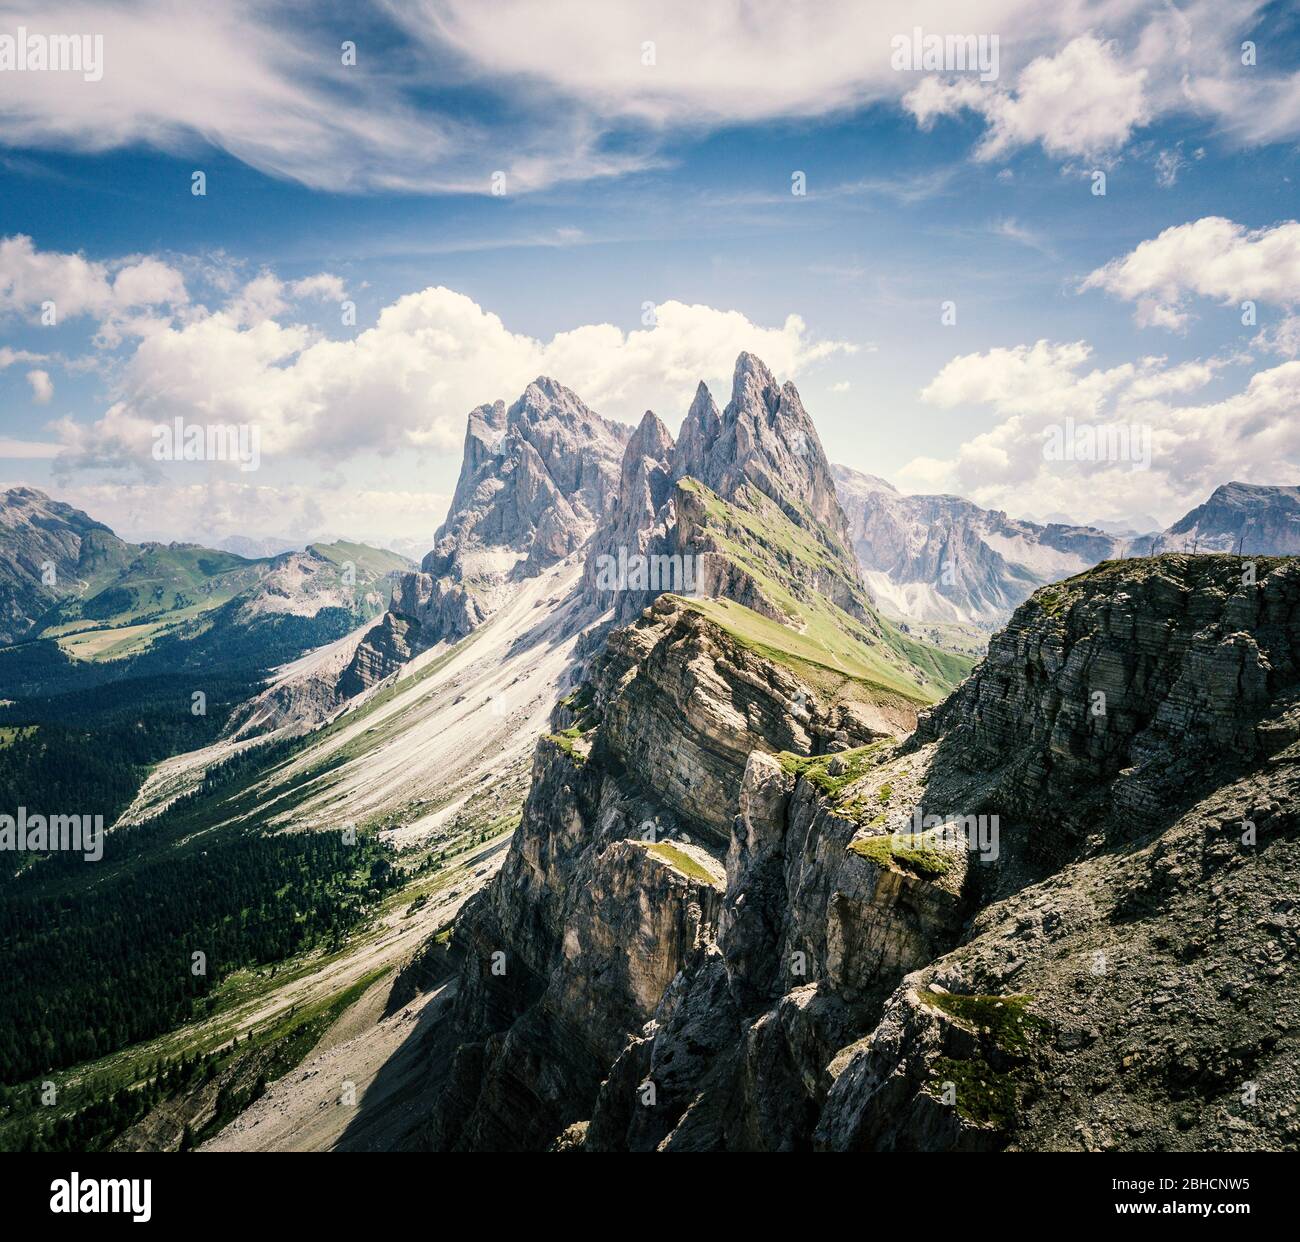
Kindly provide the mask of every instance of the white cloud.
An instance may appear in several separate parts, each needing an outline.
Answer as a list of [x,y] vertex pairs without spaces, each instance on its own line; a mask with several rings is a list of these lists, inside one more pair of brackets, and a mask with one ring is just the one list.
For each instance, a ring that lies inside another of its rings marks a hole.
[[[1196,359],[1172,365],[1163,357],[1147,357],[1105,369],[1092,364],[1092,349],[1085,343],[1039,343],[962,356],[950,361],[921,393],[924,400],[939,407],[974,406],[994,415],[993,427],[967,439],[951,457],[919,456],[899,472],[898,483],[914,491],[950,490],[1013,514],[1068,512],[1078,520],[1122,518],[1156,509],[1162,521],[1172,521],[1229,479],[1261,483],[1293,483],[1300,469],[1300,421],[1292,416],[1300,401],[1300,362],[1290,362],[1252,375],[1238,391],[1220,399],[1183,403],[1243,358]],[[1134,460],[1055,461],[1044,458],[1045,434],[1064,427],[1067,417],[1077,427],[1141,428],[1151,439],[1150,469],[1134,469]]]
[[[103,35],[103,75],[98,82],[67,73],[0,74],[0,143],[18,147],[49,147],[94,153],[141,144],[171,152],[198,150],[205,141],[263,172],[327,190],[466,191],[488,193],[490,169],[505,169],[515,192],[562,180],[616,173],[646,165],[635,153],[609,154],[599,150],[599,133],[561,112],[498,123],[489,133],[452,111],[438,112],[416,105],[416,93],[434,78],[444,85],[452,78],[448,53],[411,60],[410,50],[364,39],[375,15],[358,13],[354,22],[305,27],[311,16],[290,5],[258,5],[246,0],[180,7],[166,0],[142,0],[130,6],[48,0],[39,10],[0,0],[0,27],[11,30],[21,23],[36,33],[91,32]],[[357,64],[344,66],[340,43],[346,36],[358,43]],[[497,150],[499,161],[484,165],[483,152]]]
[[292,296],[297,299],[315,298],[324,301],[341,302],[346,296],[346,290],[343,280],[339,277],[330,273],[320,273],[292,282],[289,287]]
[[37,250],[31,237],[17,234],[0,238],[0,314],[37,315],[45,302],[53,302],[58,322],[84,315],[108,318],[143,308],[165,304],[180,305],[188,299],[181,273],[153,257],[137,257],[119,260],[112,264],[89,260],[80,254]]
[[466,413],[478,404],[500,398],[511,402],[536,375],[549,374],[569,386],[600,413],[633,421],[650,405],[671,422],[683,414],[699,379],[727,383],[738,352],[749,348],[783,376],[794,376],[819,359],[857,348],[843,341],[813,341],[797,314],[775,327],[758,326],[741,313],[670,301],[657,307],[655,326],[626,332],[611,324],[588,324],[560,333],[546,341],[509,331],[501,319],[463,295],[439,286],[407,295],[384,308],[374,326],[347,340],[334,340],[260,313],[280,294],[259,275],[254,298],[246,285],[229,309],[158,328],[143,337],[122,367],[113,406],[92,425],[65,419],[56,429],[68,448],[63,467],[148,465],[152,427],[178,416],[197,422],[256,424],[260,431],[263,458],[340,460],[358,451],[389,452],[408,446],[454,452],[462,440]]
[[1139,324],[1182,329],[1190,319],[1184,305],[1191,295],[1215,299],[1225,305],[1247,300],[1290,306],[1300,302],[1300,222],[1292,220],[1274,226],[1252,230],[1223,217],[1211,216],[1163,230],[1156,238],[1142,242],[1132,252],[1093,271],[1082,283],[1081,289],[1101,289],[1136,305]]
[[32,390],[32,399],[35,404],[48,404],[54,395],[54,385],[48,372],[41,369],[34,369],[27,373],[26,378]]
[[1179,173],[1186,165],[1181,149],[1181,144],[1177,144],[1174,148],[1162,150],[1158,153],[1155,163],[1157,184],[1162,188],[1171,188],[1176,184]]
[[1252,343],[1256,346],[1286,357],[1294,358],[1300,356],[1300,315],[1290,313],[1274,326],[1263,328]]
[[15,350],[9,347],[0,347],[0,370],[6,369],[10,366],[21,363],[29,363],[45,361],[46,355],[25,350]]
[[46,443],[20,440],[0,436],[0,459],[54,459],[63,451],[63,446],[57,443]]
[[[902,0],[734,1],[660,0],[654,6],[593,0],[372,0],[357,11],[354,30],[317,22],[299,5],[256,5],[249,0],[186,7],[159,0],[112,6],[77,0],[49,0],[38,17],[12,0],[0,0],[0,22],[9,27],[103,33],[106,70],[98,83],[67,74],[6,74],[0,82],[0,144],[94,152],[139,145],[198,155],[206,142],[271,175],[334,191],[488,192],[492,171],[505,171],[509,193],[654,167],[670,133],[782,118],[826,115],[913,96],[918,116],[970,107],[988,118],[985,157],[1038,141],[1052,151],[1111,150],[1151,116],[1179,112],[1205,115],[1235,142],[1279,142],[1300,134],[1300,73],[1239,65],[1234,49],[1265,7],[1265,0],[1188,0],[1157,7],[1146,0]],[[970,79],[947,83],[891,68],[891,40],[919,25],[931,32],[997,35],[1007,87],[981,88]],[[488,101],[475,115],[429,100],[429,82],[448,92],[467,84]],[[343,65],[338,42],[348,36],[358,41],[356,66]]]
[[1017,148],[1039,142],[1052,155],[1097,158],[1124,146],[1134,129],[1149,122],[1153,113],[1144,91],[1147,70],[1126,66],[1116,46],[1088,34],[1070,41],[1057,55],[1039,57],[1026,66],[1011,89],[968,78],[946,81],[937,77],[925,77],[903,100],[923,128],[941,116],[967,109],[983,115],[989,127],[975,151],[978,159],[1004,158]]

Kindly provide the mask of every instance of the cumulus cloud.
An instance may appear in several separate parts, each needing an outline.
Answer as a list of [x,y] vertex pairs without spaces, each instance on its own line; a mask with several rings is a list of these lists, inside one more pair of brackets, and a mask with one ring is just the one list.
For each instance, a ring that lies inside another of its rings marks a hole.
[[[1173,520],[1229,479],[1263,483],[1293,482],[1300,465],[1300,424],[1291,415],[1300,399],[1300,362],[1290,362],[1253,374],[1238,391],[1218,399],[1195,400],[1195,395],[1244,358],[1208,358],[1171,364],[1164,357],[1149,357],[1107,368],[1096,366],[1088,343],[1039,343],[966,355],[952,359],[922,392],[922,400],[941,408],[972,407],[994,416],[994,426],[966,440],[951,457],[918,456],[900,472],[898,482],[912,491],[950,490],[1017,515],[1066,510],[1085,518],[1122,519],[1157,508],[1162,520]],[[1050,460],[1044,449],[1047,438],[1068,428],[1129,431],[1151,444],[1149,468],[1139,468],[1138,454],[1102,456],[1099,460]]]
[[1087,35],[1072,40],[1057,55],[1038,57],[1023,69],[1013,89],[968,78],[949,81],[929,76],[904,98],[904,104],[924,128],[938,117],[967,109],[983,115],[989,127],[975,150],[978,159],[1000,159],[1020,147],[1039,142],[1051,155],[1095,158],[1113,151],[1126,144],[1134,129],[1150,122],[1152,111],[1144,90],[1147,70],[1126,66],[1115,44]]
[[1089,273],[1080,289],[1101,289],[1135,305],[1139,325],[1182,329],[1191,317],[1184,305],[1191,296],[1211,298],[1225,305],[1247,300],[1290,306],[1300,302],[1300,222],[1293,220],[1253,230],[1222,217],[1213,216],[1165,229],[1157,237],[1140,243],[1133,251]]
[[48,372],[41,369],[34,369],[27,373],[26,378],[32,390],[32,401],[37,404],[48,404],[54,395],[54,385]]
[[[670,422],[682,414],[699,379],[727,382],[737,353],[749,348],[783,376],[796,376],[813,362],[856,347],[844,341],[815,341],[797,314],[775,327],[758,326],[741,313],[671,301],[657,307],[653,326],[626,332],[612,324],[585,324],[543,340],[510,331],[500,318],[464,295],[438,286],[404,296],[382,310],[376,325],[341,341],[253,311],[247,285],[231,307],[147,333],[122,366],[114,404],[92,425],[65,419],[56,428],[67,448],[64,467],[147,465],[152,427],[179,416],[196,422],[257,425],[264,457],[338,460],[358,451],[388,452],[411,447],[454,452],[463,437],[465,415],[476,405],[497,399],[512,400],[539,373],[557,377],[603,414],[635,421],[646,407],[657,407]],[[260,284],[261,309],[277,293]]]
[[53,303],[57,322],[85,315],[106,318],[162,304],[181,305],[188,300],[182,273],[153,257],[137,257],[119,260],[112,264],[89,260],[80,254],[38,250],[30,236],[17,234],[0,239],[0,314],[38,315],[47,302]]

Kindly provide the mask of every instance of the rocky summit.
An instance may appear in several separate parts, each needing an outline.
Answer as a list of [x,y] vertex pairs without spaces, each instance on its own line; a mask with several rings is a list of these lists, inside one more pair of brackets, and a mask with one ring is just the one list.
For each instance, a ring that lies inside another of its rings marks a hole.
[[535,576],[581,548],[612,509],[629,427],[594,414],[572,391],[548,377],[538,377],[508,409],[502,401],[478,407],[469,414],[460,475],[446,521],[439,528],[418,572],[404,576],[387,614],[362,643],[341,682],[344,693],[352,696],[398,669],[415,654],[442,641],[464,638],[502,605],[522,578]]

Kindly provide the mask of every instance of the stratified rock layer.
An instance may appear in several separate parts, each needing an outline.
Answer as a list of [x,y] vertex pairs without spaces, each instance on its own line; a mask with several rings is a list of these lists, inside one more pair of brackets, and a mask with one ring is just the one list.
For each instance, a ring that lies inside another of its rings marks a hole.
[[817,755],[831,722],[801,718],[785,673],[667,599],[613,641],[538,747],[531,798],[500,876],[459,922],[456,938],[466,955],[455,1017],[436,1062],[454,1066],[428,1141],[441,1148],[636,1150],[984,1150],[1004,1148],[1293,1149],[1300,1145],[1296,1082],[1300,767],[1300,564],[1178,556],[1113,564],[1034,595],[991,646],[988,660],[902,744],[863,735],[849,751]]

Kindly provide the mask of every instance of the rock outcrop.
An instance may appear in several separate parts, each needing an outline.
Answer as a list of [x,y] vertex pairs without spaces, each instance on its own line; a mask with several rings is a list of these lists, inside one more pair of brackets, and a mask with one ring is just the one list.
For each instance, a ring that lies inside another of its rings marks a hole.
[[977,671],[904,742],[860,733],[848,749],[824,753],[836,728],[778,666],[667,598],[612,641],[538,747],[531,797],[502,873],[456,927],[465,958],[454,1026],[442,1033],[451,1080],[427,1138],[437,1148],[636,1150],[1294,1149],[1300,1146],[1300,1101],[1294,1079],[1300,854],[1300,563],[1172,556],[1115,563],[1041,591],[1020,607]]

